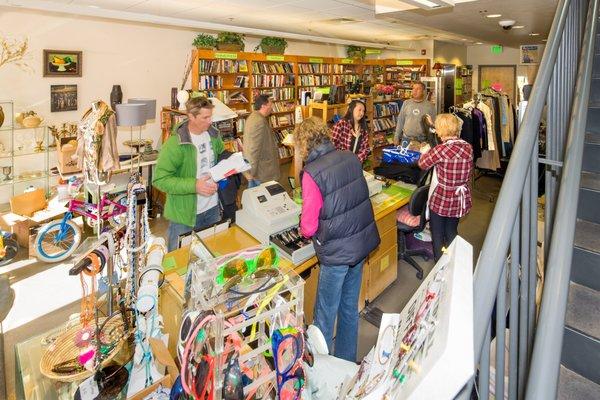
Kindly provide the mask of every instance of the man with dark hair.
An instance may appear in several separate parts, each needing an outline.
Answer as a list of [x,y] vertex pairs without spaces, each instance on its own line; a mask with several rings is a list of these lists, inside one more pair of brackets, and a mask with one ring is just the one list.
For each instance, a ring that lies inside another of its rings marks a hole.
[[426,88],[424,82],[418,81],[413,83],[412,88],[412,98],[408,100],[404,101],[398,116],[394,140],[395,145],[402,144],[405,148],[412,142],[427,142],[431,144],[435,144],[433,139],[429,133],[429,127],[433,125],[433,119],[436,115],[436,111],[435,104],[426,100]]
[[170,221],[168,229],[168,250],[173,252],[177,247],[179,235],[195,230],[203,229],[217,223],[220,219],[220,209],[217,191],[218,187],[209,174],[210,168],[216,164],[219,156],[224,150],[224,144],[219,133],[212,125],[213,104],[206,97],[198,97],[190,99],[186,104],[187,119],[174,127],[171,136],[162,146],[155,170],[153,184],[160,190],[166,193],[166,202],[164,210],[164,217]]
[[243,150],[244,156],[252,166],[248,177],[248,187],[250,188],[272,180],[276,181],[280,178],[279,159],[279,154],[275,137],[271,129],[268,118],[272,110],[272,102],[268,95],[262,94],[255,98],[254,107],[254,111],[247,117],[243,135]]

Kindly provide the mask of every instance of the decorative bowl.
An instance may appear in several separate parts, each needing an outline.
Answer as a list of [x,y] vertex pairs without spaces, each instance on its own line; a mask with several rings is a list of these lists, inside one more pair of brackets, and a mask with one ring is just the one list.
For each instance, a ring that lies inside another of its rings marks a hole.
[[33,115],[23,118],[21,123],[24,127],[29,128],[35,128],[39,126],[42,123],[43,119],[36,115]]

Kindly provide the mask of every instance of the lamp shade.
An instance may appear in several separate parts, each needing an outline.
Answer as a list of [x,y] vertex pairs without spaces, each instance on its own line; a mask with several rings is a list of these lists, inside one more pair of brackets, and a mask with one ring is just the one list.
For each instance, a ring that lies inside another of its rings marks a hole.
[[155,119],[156,113],[156,100],[154,99],[142,98],[130,98],[129,100],[128,98],[128,103],[133,104],[144,104],[146,108],[146,114],[147,112],[146,120],[151,120]]
[[146,106],[145,104],[139,104],[128,103],[124,104],[116,104],[117,126],[141,126],[146,124],[147,115]]
[[434,70],[439,70],[443,69],[443,67],[441,63],[437,62],[436,62],[432,68]]

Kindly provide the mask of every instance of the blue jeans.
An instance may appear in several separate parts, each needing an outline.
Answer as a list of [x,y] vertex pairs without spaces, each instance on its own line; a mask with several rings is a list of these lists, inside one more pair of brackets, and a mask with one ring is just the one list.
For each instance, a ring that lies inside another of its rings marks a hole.
[[[358,299],[360,293],[364,260],[352,267],[347,265],[333,266],[321,265],[320,269],[317,294],[314,315],[314,325],[320,329],[326,339],[330,353],[336,357],[355,362],[357,353],[358,325]],[[333,331],[337,315],[337,325],[335,339],[335,351],[333,351]]]
[[178,239],[180,235],[191,232],[193,230],[199,230],[204,229],[219,222],[221,217],[219,207],[218,205],[196,216],[196,223],[194,227],[190,227],[184,224],[172,222],[169,223],[168,232],[168,252],[172,251],[178,248]]
[[261,183],[261,181],[257,179],[253,179],[248,181],[248,188],[251,188],[259,186]]

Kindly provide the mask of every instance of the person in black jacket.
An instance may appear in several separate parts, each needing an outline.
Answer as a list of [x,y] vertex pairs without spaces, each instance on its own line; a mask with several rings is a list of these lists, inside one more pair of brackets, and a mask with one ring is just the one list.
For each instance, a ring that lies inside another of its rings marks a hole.
[[[366,258],[380,243],[380,238],[375,222],[367,184],[362,171],[361,163],[351,151],[337,151],[330,140],[329,131],[323,122],[314,116],[304,121],[297,129],[294,135],[295,143],[305,164],[301,178],[303,206],[300,226],[303,236],[312,238],[320,266],[319,280],[315,308],[314,324],[324,333],[330,351],[334,356],[351,361],[356,361],[358,329],[358,299],[361,286],[363,265]],[[333,330],[337,316],[337,324],[335,350],[333,350]]]

